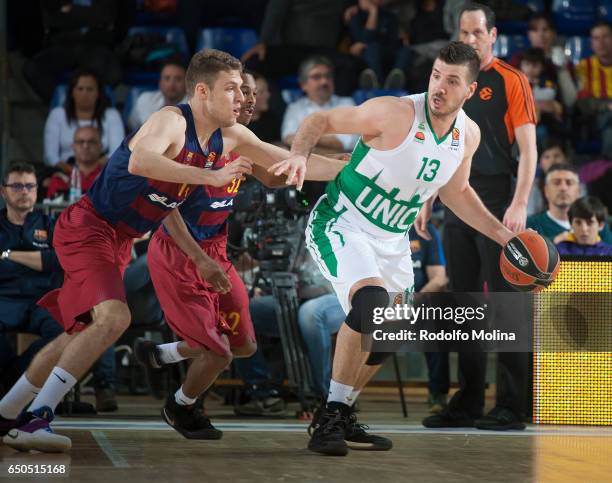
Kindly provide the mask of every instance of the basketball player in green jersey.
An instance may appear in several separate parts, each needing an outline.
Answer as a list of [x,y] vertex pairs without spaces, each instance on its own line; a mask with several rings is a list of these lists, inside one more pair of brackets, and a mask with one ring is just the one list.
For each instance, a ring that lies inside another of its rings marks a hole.
[[327,187],[326,193],[313,208],[306,233],[308,248],[324,274],[332,283],[347,317],[338,335],[329,395],[326,406],[316,419],[308,449],[325,454],[346,455],[349,447],[355,449],[385,450],[391,448],[391,442],[385,438],[367,434],[357,422],[351,407],[360,391],[384,360],[384,354],[361,352],[361,336],[373,333],[372,317],[374,309],[389,306],[389,293],[412,291],[413,279],[408,232],[423,205],[429,209],[435,192],[458,217],[502,246],[515,235],[487,210],[468,183],[471,159],[480,141],[480,129],[462,110],[463,103],[475,93],[480,62],[474,48],[453,41],[441,50],[433,66],[427,93],[398,98],[386,97],[374,98],[357,107],[342,107],[312,114],[303,121],[292,144],[291,157],[270,167],[277,174],[291,171],[289,164],[306,160],[322,134],[356,133],[361,135],[348,164]]

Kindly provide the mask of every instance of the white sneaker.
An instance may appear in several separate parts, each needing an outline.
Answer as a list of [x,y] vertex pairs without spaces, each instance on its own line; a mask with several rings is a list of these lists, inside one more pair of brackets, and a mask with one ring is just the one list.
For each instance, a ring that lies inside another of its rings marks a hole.
[[21,423],[16,429],[11,429],[3,439],[4,444],[16,450],[25,452],[33,450],[52,453],[65,452],[70,450],[72,445],[70,438],[54,433],[49,425],[49,421],[53,419],[53,413],[49,408],[45,408],[36,409],[35,413],[25,413],[21,418]]

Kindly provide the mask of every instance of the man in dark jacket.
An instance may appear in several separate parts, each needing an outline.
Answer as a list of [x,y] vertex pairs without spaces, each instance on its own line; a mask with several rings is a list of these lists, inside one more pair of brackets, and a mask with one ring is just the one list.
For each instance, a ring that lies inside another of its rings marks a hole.
[[44,294],[61,283],[62,271],[51,244],[54,221],[39,210],[34,210],[37,194],[37,182],[34,169],[31,165],[24,163],[14,163],[8,169],[3,179],[1,193],[7,206],[0,214],[0,329],[3,333],[7,330],[34,333],[41,336],[24,353],[17,357],[3,336],[0,340],[1,347],[0,354],[0,384],[9,389],[27,367],[34,355],[47,343],[64,331],[46,310],[36,305],[37,300]]

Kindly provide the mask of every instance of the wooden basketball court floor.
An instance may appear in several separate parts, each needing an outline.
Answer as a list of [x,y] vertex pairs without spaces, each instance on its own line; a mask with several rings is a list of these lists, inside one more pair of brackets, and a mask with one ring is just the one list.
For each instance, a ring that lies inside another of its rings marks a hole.
[[306,423],[298,421],[292,414],[277,418],[237,418],[229,407],[207,401],[208,410],[216,426],[225,432],[221,441],[188,441],[163,423],[158,415],[163,402],[147,397],[121,397],[119,413],[89,417],[57,417],[55,430],[73,438],[73,450],[67,454],[18,453],[0,443],[0,477],[19,480],[49,481],[50,477],[26,478],[8,474],[9,464],[66,465],[70,475],[59,480],[85,482],[251,482],[404,482],[612,482],[612,427],[562,426],[529,425],[526,431],[492,432],[468,429],[432,430],[421,427],[420,420],[428,414],[422,397],[409,397],[409,417],[404,420],[398,403],[393,398],[368,395],[361,404],[360,420],[369,424],[372,430],[393,439],[394,447],[390,452],[351,451],[347,457],[325,457],[307,451]]

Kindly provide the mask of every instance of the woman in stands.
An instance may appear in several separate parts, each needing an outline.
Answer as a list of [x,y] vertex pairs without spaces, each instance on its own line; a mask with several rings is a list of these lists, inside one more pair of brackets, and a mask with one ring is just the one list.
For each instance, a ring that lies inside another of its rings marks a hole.
[[100,131],[104,156],[111,153],[119,146],[125,135],[122,119],[118,111],[110,106],[110,102],[96,73],[87,69],[79,69],[73,73],[68,88],[64,105],[52,108],[46,121],[44,135],[44,150],[45,162],[48,166],[59,168],[65,171],[70,172],[69,160],[73,155],[72,148],[74,133],[78,127],[89,126],[97,127]]

